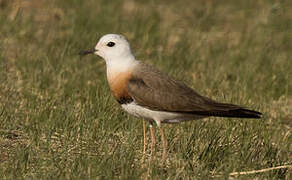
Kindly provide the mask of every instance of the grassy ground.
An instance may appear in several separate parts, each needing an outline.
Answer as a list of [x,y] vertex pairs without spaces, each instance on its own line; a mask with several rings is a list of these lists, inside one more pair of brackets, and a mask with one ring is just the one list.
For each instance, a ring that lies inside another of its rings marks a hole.
[[[0,170],[1,179],[184,179],[228,178],[232,172],[258,170],[283,165],[292,165],[292,50],[292,20],[291,1],[230,1],[185,0],[181,1],[117,1],[73,0],[69,1],[21,0],[0,0]],[[148,155],[145,163],[141,164],[143,140],[142,121],[126,114],[110,95],[105,76],[105,64],[100,58],[93,56],[80,59],[77,54],[80,50],[92,48],[101,36],[108,33],[119,33],[125,35],[131,43],[137,58],[151,64],[185,82],[202,94],[220,101],[235,103],[261,111],[264,115],[261,120],[246,120],[222,118],[213,118],[174,125],[164,125],[169,145],[168,157],[165,164],[161,163],[161,143],[158,139],[156,156],[150,164]],[[259,173],[254,173],[249,175],[233,176],[242,179],[292,179],[291,167]]]

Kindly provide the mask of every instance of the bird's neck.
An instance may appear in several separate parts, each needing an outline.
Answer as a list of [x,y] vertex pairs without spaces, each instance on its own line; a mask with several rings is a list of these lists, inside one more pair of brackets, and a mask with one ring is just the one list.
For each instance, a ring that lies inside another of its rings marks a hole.
[[133,59],[129,59],[125,58],[126,59],[121,59],[115,60],[111,59],[111,61],[106,63],[107,69],[107,79],[111,90],[114,96],[117,100],[121,98],[125,98],[129,97],[127,87],[128,82],[131,77],[136,65],[138,65],[139,61],[137,61],[134,57]]
[[136,60],[134,56],[131,56],[127,57],[114,59],[106,60],[107,76],[107,78],[109,82],[114,80],[119,79],[117,78],[123,74],[127,74],[132,72],[134,68],[139,62],[140,61]]

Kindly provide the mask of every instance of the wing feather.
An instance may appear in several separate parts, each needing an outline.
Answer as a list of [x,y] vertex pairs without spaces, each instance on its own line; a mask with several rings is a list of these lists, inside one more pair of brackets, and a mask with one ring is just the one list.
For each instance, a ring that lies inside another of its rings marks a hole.
[[136,69],[133,73],[131,77],[128,82],[128,92],[130,96],[134,99],[136,103],[140,105],[148,108],[152,110],[167,111],[191,114],[205,116],[229,117],[244,118],[261,118],[262,113],[252,110],[246,109],[237,105],[224,103],[219,103],[209,98],[200,95],[192,89],[183,83],[174,79],[166,74],[159,71],[151,66],[141,63]]
[[206,97],[201,96],[192,89],[187,86],[183,83],[174,79],[166,74],[159,71],[151,66],[141,63],[137,69],[133,72],[133,76],[129,80],[128,85],[128,89],[130,96],[132,96],[138,104],[149,108],[155,110],[167,111],[182,112],[192,112],[196,111],[200,112],[211,111],[219,111],[227,108],[232,109],[236,109],[240,106],[230,104],[226,104],[218,103]]

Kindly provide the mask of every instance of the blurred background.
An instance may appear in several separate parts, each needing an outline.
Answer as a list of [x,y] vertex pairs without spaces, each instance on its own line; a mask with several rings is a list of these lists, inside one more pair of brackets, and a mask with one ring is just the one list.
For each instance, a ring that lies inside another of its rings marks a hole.
[[[110,179],[114,178],[123,179],[151,178],[162,179],[228,177],[231,172],[261,169],[292,163],[292,83],[291,79],[292,71],[292,1],[286,0],[273,1],[269,0],[216,1],[212,0],[146,1],[69,0],[65,1],[51,0],[0,0],[0,173],[3,179]],[[201,94],[219,101],[234,103],[260,111],[264,114],[262,120],[246,120],[215,118],[175,125],[165,125],[169,148],[167,163],[160,165],[161,153],[159,144],[154,162],[141,164],[143,146],[142,121],[124,113],[110,94],[105,75],[105,65],[101,58],[94,56],[80,58],[77,52],[94,47],[100,37],[109,33],[123,34],[130,42],[136,58],[154,66],[185,82]],[[264,173],[242,176],[246,178],[288,179],[292,177],[290,169],[285,168]]]

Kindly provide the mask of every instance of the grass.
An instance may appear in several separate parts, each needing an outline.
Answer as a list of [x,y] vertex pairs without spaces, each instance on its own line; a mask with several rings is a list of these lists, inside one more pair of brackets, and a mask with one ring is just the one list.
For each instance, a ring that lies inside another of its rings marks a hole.
[[[200,179],[235,177],[241,179],[292,179],[291,168],[283,168],[269,171],[230,177],[230,173],[263,169],[292,163],[292,104],[291,57],[292,15],[288,8],[292,5],[290,1],[206,1],[202,0],[166,1],[115,1],[73,0],[69,1],[21,0],[1,0],[0,5],[0,131],[0,171],[1,179],[154,179]],[[93,47],[100,37],[108,33],[119,33],[125,35],[130,42],[137,58],[151,64],[185,82],[201,94],[220,101],[238,104],[261,111],[264,115],[261,120],[248,120],[221,118],[213,118],[174,125],[163,125],[170,145],[166,164],[161,163],[161,143],[158,139],[156,156],[153,162],[141,164],[143,140],[142,121],[124,113],[110,94],[105,75],[105,64],[100,58],[93,56],[81,58],[76,54],[81,50]]]

